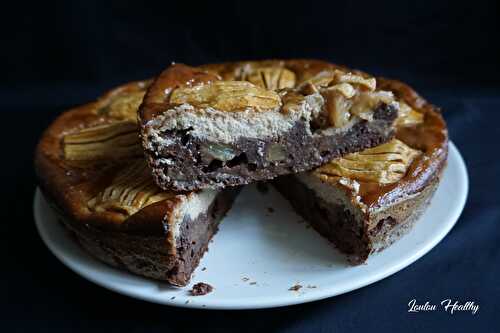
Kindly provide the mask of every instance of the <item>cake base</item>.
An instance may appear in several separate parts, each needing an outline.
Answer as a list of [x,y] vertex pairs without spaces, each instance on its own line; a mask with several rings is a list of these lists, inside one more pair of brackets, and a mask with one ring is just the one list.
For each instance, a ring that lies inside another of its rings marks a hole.
[[[411,196],[401,198],[389,206],[380,208],[378,212],[365,213],[361,211],[355,212],[341,203],[334,204],[318,197],[314,191],[292,176],[285,176],[275,180],[273,184],[282,195],[289,201],[296,212],[301,216],[319,233],[335,245],[342,253],[346,254],[351,264],[360,264],[366,261],[369,255],[387,248],[410,230],[428,205],[439,183],[439,177],[430,182],[422,191]],[[335,194],[339,195],[340,191]]]
[[184,286],[189,282],[191,275],[198,265],[201,258],[208,249],[208,244],[217,231],[220,222],[230,208],[239,191],[239,187],[219,193],[213,203],[209,206],[208,210],[192,220],[186,215],[180,228],[175,248],[166,237],[168,230],[163,234],[103,230],[91,225],[79,223],[66,217],[60,210],[55,209],[62,223],[84,250],[99,260],[109,265],[126,270],[135,274],[158,280],[166,281],[174,286]]

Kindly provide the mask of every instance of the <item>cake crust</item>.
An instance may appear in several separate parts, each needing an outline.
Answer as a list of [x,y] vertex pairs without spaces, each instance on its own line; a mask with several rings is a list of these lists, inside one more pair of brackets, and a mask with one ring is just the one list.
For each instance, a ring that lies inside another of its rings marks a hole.
[[399,105],[390,92],[382,91],[376,87],[376,79],[362,72],[316,60],[268,60],[206,65],[197,67],[175,64],[166,69],[150,86],[139,111],[143,146],[157,185],[164,189],[189,190],[204,188],[220,188],[271,179],[278,176],[312,169],[333,158],[378,145],[391,139],[394,134],[392,124],[397,116]]
[[151,173],[144,159],[137,124],[137,111],[150,80],[126,84],[114,89],[94,102],[70,110],[59,116],[43,134],[35,153],[35,166],[41,189],[63,224],[87,252],[106,263],[146,277],[162,280],[180,286],[187,284],[193,271],[206,250],[209,242],[215,232],[221,219],[230,207],[238,190],[186,192],[163,191],[154,184]]

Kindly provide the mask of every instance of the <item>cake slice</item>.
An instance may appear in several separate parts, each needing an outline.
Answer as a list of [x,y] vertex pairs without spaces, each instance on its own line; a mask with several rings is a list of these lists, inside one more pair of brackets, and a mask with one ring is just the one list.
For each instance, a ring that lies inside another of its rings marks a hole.
[[411,88],[397,81],[377,79],[381,89],[392,92],[400,102],[400,114],[396,122],[396,138],[382,145],[335,159],[313,171],[281,177],[274,181],[274,185],[290,202],[294,208],[312,227],[329,240],[342,252],[348,255],[353,263],[363,263],[372,253],[382,250],[390,245],[411,229],[428,204],[439,183],[441,175],[446,163],[448,138],[445,122],[436,108],[417,95]]
[[366,74],[324,62],[311,60],[243,62],[193,67],[174,63],[160,75],[149,88],[139,112],[143,145],[156,182],[162,189],[189,190],[211,188],[221,188],[272,179],[277,176],[310,170],[334,158],[375,146],[388,141],[393,137],[393,122],[399,110],[399,102],[391,92],[380,88],[374,78]]
[[150,278],[167,281],[171,285],[185,286],[208,246],[209,241],[216,232],[220,221],[231,205],[239,189],[217,190],[209,189],[187,192],[163,191],[155,185],[143,154],[138,132],[137,111],[149,82],[137,82],[118,87],[94,102],[63,113],[43,134],[36,151],[35,164],[42,191],[49,202],[55,209],[61,222],[87,252],[108,264]]

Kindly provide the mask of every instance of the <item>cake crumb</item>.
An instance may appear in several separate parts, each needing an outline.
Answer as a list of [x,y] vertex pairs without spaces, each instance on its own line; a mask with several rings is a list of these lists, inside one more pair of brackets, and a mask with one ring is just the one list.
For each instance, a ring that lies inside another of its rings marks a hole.
[[293,286],[288,289],[288,290],[293,291],[298,291],[303,287],[299,284],[297,284]]
[[274,211],[275,211],[273,207],[268,207],[267,209],[269,213],[274,213]]
[[185,303],[186,304],[190,303],[190,300],[186,300]]
[[191,295],[196,296],[202,296],[207,294],[213,291],[213,287],[206,283],[200,282],[193,285],[193,286],[190,292],[191,292]]
[[206,267],[204,267],[200,270],[203,271],[207,270],[206,269]]
[[174,296],[169,299],[173,300],[177,297]]

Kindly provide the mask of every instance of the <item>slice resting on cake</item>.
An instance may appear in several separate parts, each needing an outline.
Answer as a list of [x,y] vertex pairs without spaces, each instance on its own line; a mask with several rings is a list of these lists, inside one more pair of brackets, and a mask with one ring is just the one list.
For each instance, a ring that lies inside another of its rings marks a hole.
[[382,145],[335,159],[313,171],[281,177],[274,181],[274,185],[289,200],[296,211],[311,224],[313,228],[329,240],[344,253],[348,254],[353,263],[362,263],[373,253],[384,249],[410,230],[425,209],[436,189],[446,163],[448,139],[446,125],[438,110],[429,104],[408,86],[400,82],[384,79],[378,79],[379,88],[392,92],[400,102],[400,113],[396,123],[396,138]]
[[44,133],[36,150],[35,164],[42,191],[49,202],[55,209],[61,222],[87,252],[106,263],[146,277],[167,281],[172,284],[182,286],[187,284],[193,271],[206,250],[210,240],[217,230],[219,222],[231,206],[238,189],[220,190],[208,189],[196,192],[182,192],[164,191],[155,185],[144,157],[139,137],[137,121],[137,111],[149,82],[137,82],[118,87],[94,102],[63,113]]
[[172,64],[154,81],[148,90],[139,113],[143,145],[156,182],[163,189],[189,190],[207,188],[220,188],[271,179],[279,176],[313,169],[334,158],[375,146],[390,140],[394,136],[393,123],[400,108],[398,100],[393,94],[377,85],[376,79],[364,73],[316,60],[264,61],[242,62],[192,67],[180,64]]

